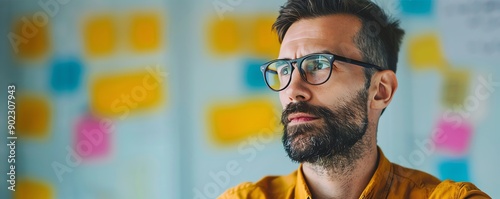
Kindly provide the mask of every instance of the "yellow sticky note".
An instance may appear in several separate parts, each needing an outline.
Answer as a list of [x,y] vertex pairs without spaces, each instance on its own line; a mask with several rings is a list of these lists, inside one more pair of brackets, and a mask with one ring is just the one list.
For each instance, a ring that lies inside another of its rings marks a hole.
[[130,21],[129,34],[130,43],[133,50],[137,52],[148,52],[158,50],[159,46],[160,47],[162,35],[161,27],[163,23],[161,21],[159,14],[153,11],[149,12],[142,12],[133,14]]
[[48,101],[44,97],[36,96],[21,95],[17,97],[16,112],[16,126],[17,134],[20,136],[39,138],[44,138],[48,135],[51,119],[51,112]]
[[14,49],[17,49],[17,53],[15,52],[16,55],[21,58],[25,58],[34,59],[42,57],[48,53],[49,47],[49,35],[48,28],[49,24],[44,24],[36,23],[29,17],[24,17],[15,23],[14,28],[12,34],[7,35],[7,37],[13,46]]
[[14,195],[14,199],[52,199],[56,198],[54,189],[50,184],[40,181],[36,180],[22,179],[21,179],[17,181],[17,183],[16,190],[13,195]]
[[455,108],[458,105],[463,105],[464,101],[467,96],[469,88],[470,76],[469,71],[465,70],[452,70],[444,73],[444,81],[442,91],[442,101],[444,105],[451,108]]
[[257,135],[259,133],[272,133],[277,130],[280,115],[275,111],[275,107],[271,101],[264,99],[258,99],[256,100],[252,100],[226,104],[218,104],[211,107],[208,113],[208,122],[210,126],[210,135],[218,143],[226,144],[237,143],[253,135]]
[[448,66],[443,53],[443,49],[441,46],[439,39],[437,35],[432,33],[419,35],[410,39],[408,45],[408,59],[409,63],[414,70],[431,69],[435,68],[440,70],[444,69]]
[[276,18],[277,17],[268,17],[260,16],[253,20],[250,27],[250,34],[251,48],[253,53],[258,56],[273,58],[278,56],[280,48],[280,43],[279,45],[278,37],[276,33],[272,31],[272,26]]
[[145,70],[121,74],[95,77],[91,82],[90,89],[90,105],[93,112],[102,116],[120,116],[120,119],[124,119],[132,112],[156,107],[163,102],[163,91],[164,93],[163,85],[166,80],[166,74],[159,72],[153,67],[149,67]]
[[224,20],[217,19],[213,19],[210,23],[208,27],[208,41],[209,49],[213,52],[217,54],[228,54],[235,53],[241,48],[243,41],[241,30],[238,24],[240,24],[236,18],[226,17]]
[[88,18],[84,23],[83,28],[83,37],[84,47],[87,54],[91,56],[101,56],[108,55],[112,53],[116,50],[117,40],[117,27],[116,20],[112,17],[108,15],[101,15]]

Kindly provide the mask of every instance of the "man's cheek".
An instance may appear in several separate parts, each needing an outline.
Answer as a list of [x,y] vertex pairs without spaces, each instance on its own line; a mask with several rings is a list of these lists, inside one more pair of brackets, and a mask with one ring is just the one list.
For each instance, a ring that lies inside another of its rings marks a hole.
[[287,105],[290,103],[287,99],[284,92],[282,91],[279,92],[279,97],[281,105],[282,105],[282,109],[285,110]]

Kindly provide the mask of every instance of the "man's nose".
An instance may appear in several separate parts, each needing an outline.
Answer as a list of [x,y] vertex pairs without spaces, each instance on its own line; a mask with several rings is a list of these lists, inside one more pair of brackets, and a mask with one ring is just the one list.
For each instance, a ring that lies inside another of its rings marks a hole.
[[309,84],[303,80],[300,73],[299,68],[295,68],[297,69],[293,71],[291,79],[289,84],[287,88],[283,91],[286,95],[289,100],[289,102],[293,102],[293,103],[301,101],[308,101],[311,97],[311,93],[309,89]]

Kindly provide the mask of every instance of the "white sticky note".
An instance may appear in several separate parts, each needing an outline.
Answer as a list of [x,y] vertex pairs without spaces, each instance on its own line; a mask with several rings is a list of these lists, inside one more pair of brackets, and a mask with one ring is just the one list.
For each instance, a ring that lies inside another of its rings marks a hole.
[[464,66],[474,64],[475,68],[482,66],[489,66],[493,64],[497,65],[500,55],[500,11],[499,9],[500,3],[496,1],[492,1],[448,0],[438,0],[436,3],[436,16],[444,48],[446,58],[454,65],[460,65]]

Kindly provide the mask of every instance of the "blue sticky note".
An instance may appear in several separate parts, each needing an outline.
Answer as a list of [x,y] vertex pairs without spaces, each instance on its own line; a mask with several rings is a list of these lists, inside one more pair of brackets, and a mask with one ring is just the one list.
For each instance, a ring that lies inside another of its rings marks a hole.
[[51,73],[50,85],[52,89],[56,92],[71,92],[76,90],[80,86],[82,77],[82,63],[78,59],[72,58],[66,58],[64,59],[55,59],[53,62],[50,73]]
[[245,69],[243,70],[244,82],[247,88],[254,90],[263,89],[267,89],[267,86],[263,77],[262,73],[260,69],[260,66],[268,61],[269,60],[260,60],[257,59],[253,60],[249,60],[245,61]]
[[431,13],[432,9],[432,4],[433,4],[432,0],[400,0],[400,3],[403,13],[408,14],[418,14],[427,15]]
[[470,181],[469,175],[469,171],[468,160],[465,158],[459,158],[455,159],[450,159],[442,160],[440,161],[438,166],[439,176],[441,180],[449,179],[455,181]]

